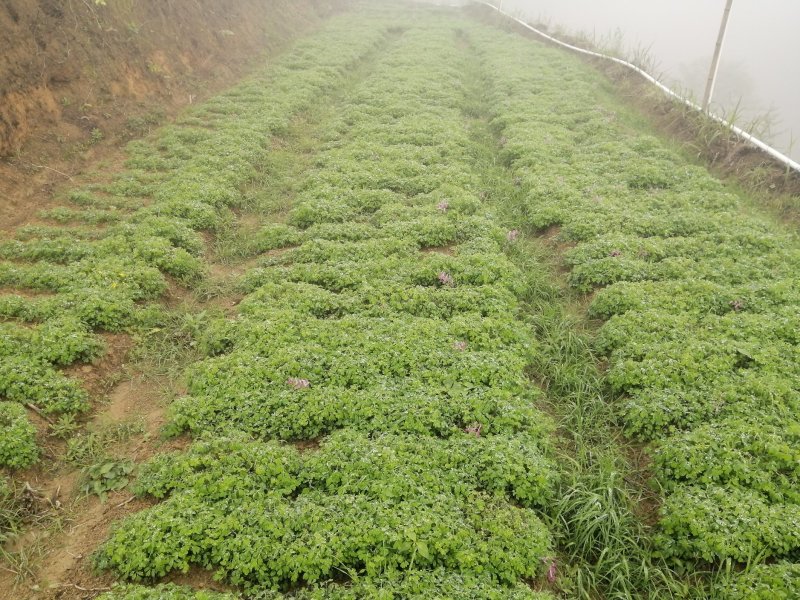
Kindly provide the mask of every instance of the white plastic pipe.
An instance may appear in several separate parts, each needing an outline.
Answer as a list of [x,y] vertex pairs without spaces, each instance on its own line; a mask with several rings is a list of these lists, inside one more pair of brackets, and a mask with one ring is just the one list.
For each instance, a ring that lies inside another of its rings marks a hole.
[[[489,2],[482,0],[473,0],[478,3],[489,7],[516,22],[527,29],[557,45],[582,54],[610,61],[619,64],[636,72],[669,96],[700,112],[704,112],[702,107],[672,90],[644,70],[629,62],[615,57],[588,50],[569,44],[558,39],[501,10]],[[760,149],[790,169],[800,174],[800,164],[757,138],[746,131],[728,122],[724,119],[708,111],[707,116],[730,130],[741,139]]]

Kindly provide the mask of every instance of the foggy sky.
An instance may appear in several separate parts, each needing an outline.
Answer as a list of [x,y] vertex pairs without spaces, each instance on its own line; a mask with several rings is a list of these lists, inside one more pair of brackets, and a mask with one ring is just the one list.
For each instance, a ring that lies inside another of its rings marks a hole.
[[[618,29],[627,48],[648,47],[657,65],[655,75],[662,75],[665,82],[693,92],[696,98],[701,98],[724,7],[725,0],[504,0],[503,9],[523,16],[528,20],[549,22],[551,29],[561,26],[565,31],[592,33],[599,39],[611,40]],[[764,114],[771,110],[774,121],[770,143],[800,161],[800,7],[799,0],[734,0],[715,97],[716,105],[731,108],[740,100],[747,117]],[[796,141],[789,151],[792,131]]]

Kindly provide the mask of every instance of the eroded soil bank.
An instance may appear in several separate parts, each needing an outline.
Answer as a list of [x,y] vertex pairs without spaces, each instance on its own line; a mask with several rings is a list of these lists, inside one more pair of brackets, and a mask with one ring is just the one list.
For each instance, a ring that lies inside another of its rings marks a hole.
[[7,0],[0,4],[0,230],[19,225],[48,203],[56,189],[101,159],[114,154],[121,143],[143,136],[187,106],[198,102],[238,80],[265,56],[277,55],[290,41],[320,24],[324,19],[347,3],[343,0],[279,0],[264,2],[257,0],[235,0],[221,4],[213,0],[142,0],[115,0],[103,5],[77,0]]

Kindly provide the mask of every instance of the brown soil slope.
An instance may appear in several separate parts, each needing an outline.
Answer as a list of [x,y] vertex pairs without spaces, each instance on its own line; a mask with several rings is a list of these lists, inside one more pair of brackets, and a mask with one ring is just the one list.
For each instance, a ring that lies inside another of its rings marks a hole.
[[143,136],[155,124],[237,79],[266,52],[275,52],[343,4],[346,0],[109,0],[99,6],[95,0],[1,0],[0,11],[0,228],[21,223],[45,202],[54,185],[70,177],[126,139]]

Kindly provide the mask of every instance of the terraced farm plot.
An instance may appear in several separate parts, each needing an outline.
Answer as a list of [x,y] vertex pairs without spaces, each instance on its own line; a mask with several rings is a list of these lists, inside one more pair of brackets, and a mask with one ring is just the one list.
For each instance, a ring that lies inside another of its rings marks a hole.
[[[181,393],[172,399],[163,433],[174,441],[137,466],[130,488],[139,503],[95,540],[86,559],[44,598],[90,590],[104,600],[275,598],[319,599],[790,598],[800,593],[795,561],[800,547],[797,401],[800,396],[797,239],[705,171],[647,132],[599,74],[570,57],[451,9],[386,4],[336,18],[261,73],[128,148],[127,171],[68,193],[68,205],[48,212],[1,244],[0,405],[0,526],[4,538],[25,527],[12,508],[27,467],[48,457],[39,444],[95,408],[96,400],[74,368],[104,355],[110,334],[130,336],[142,347],[154,336],[185,338]],[[103,457],[84,469],[84,489],[102,493],[127,508],[128,457]],[[629,457],[635,442],[652,461],[642,468]],[[183,295],[192,300],[172,307],[168,298]],[[32,590],[22,577],[13,594]]]
[[[606,379],[611,390],[619,395],[619,419],[629,437],[652,443],[653,473],[664,494],[653,550],[684,572],[705,564],[770,562],[743,578],[761,595],[753,595],[734,584],[722,586],[731,597],[792,597],[798,593],[794,567],[774,560],[794,558],[798,549],[797,460],[798,446],[796,408],[800,393],[798,362],[798,271],[800,256],[796,235],[781,229],[701,168],[691,164],[655,138],[620,124],[620,114],[611,112],[600,82],[560,55],[491,35],[481,38],[494,83],[495,129],[505,142],[501,155],[526,192],[515,209],[529,231],[546,232],[571,248],[563,256],[570,268],[569,283],[580,291],[597,291],[589,308],[590,315],[606,320],[596,338],[597,351],[609,357]],[[510,60],[521,53],[526,57],[518,66]],[[569,96],[560,88],[569,81]]]

